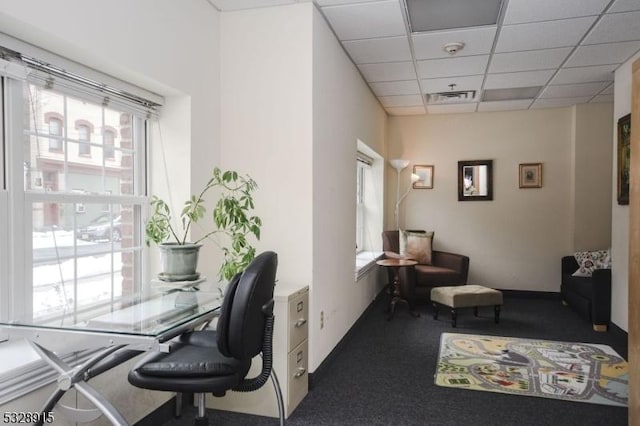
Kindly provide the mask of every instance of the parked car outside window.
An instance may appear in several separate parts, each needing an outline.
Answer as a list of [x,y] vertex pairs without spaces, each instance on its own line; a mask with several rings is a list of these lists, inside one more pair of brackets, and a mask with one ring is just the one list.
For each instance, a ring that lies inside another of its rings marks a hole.
[[112,216],[107,213],[99,216],[93,220],[85,227],[79,229],[79,238],[83,240],[90,241],[106,240],[121,241],[121,216],[119,215],[114,218],[112,223]]

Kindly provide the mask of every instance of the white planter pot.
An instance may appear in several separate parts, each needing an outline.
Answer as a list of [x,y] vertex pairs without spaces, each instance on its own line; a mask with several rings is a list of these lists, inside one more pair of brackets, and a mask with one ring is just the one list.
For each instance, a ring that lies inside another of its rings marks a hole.
[[162,271],[159,275],[159,279],[166,281],[188,281],[197,280],[200,275],[196,270],[197,266],[199,250],[202,244],[193,244],[189,243],[182,245],[175,243],[161,243],[159,247],[161,255],[161,265]]

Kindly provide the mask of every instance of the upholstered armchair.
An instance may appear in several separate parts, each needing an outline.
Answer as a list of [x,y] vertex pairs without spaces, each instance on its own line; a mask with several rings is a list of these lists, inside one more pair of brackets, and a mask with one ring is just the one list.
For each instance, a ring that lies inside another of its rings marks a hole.
[[[467,281],[469,265],[469,257],[463,255],[440,251],[431,250],[431,264],[420,263],[413,268],[402,268],[403,276],[400,277],[401,291],[406,297],[429,301],[431,288],[439,286],[464,285]],[[382,232],[383,244],[383,250],[388,258],[405,258],[409,257],[400,255],[400,245],[399,230]],[[418,233],[424,233],[424,231],[410,231]]]

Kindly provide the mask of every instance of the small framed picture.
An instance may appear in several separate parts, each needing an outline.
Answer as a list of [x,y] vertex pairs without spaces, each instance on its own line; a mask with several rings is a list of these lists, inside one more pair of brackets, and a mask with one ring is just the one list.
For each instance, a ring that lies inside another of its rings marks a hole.
[[434,171],[434,165],[413,165],[413,173],[419,177],[419,180],[413,183],[413,189],[433,189]]
[[519,188],[542,188],[542,163],[521,163],[519,166]]

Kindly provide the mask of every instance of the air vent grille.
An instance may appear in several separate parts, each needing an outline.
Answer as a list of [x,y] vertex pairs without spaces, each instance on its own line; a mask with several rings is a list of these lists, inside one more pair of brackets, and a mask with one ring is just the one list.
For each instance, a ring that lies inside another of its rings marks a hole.
[[434,93],[430,93],[426,95],[427,104],[435,105],[438,104],[443,104],[460,103],[469,102],[473,101],[476,95],[476,90],[467,90],[465,91],[453,91]]

